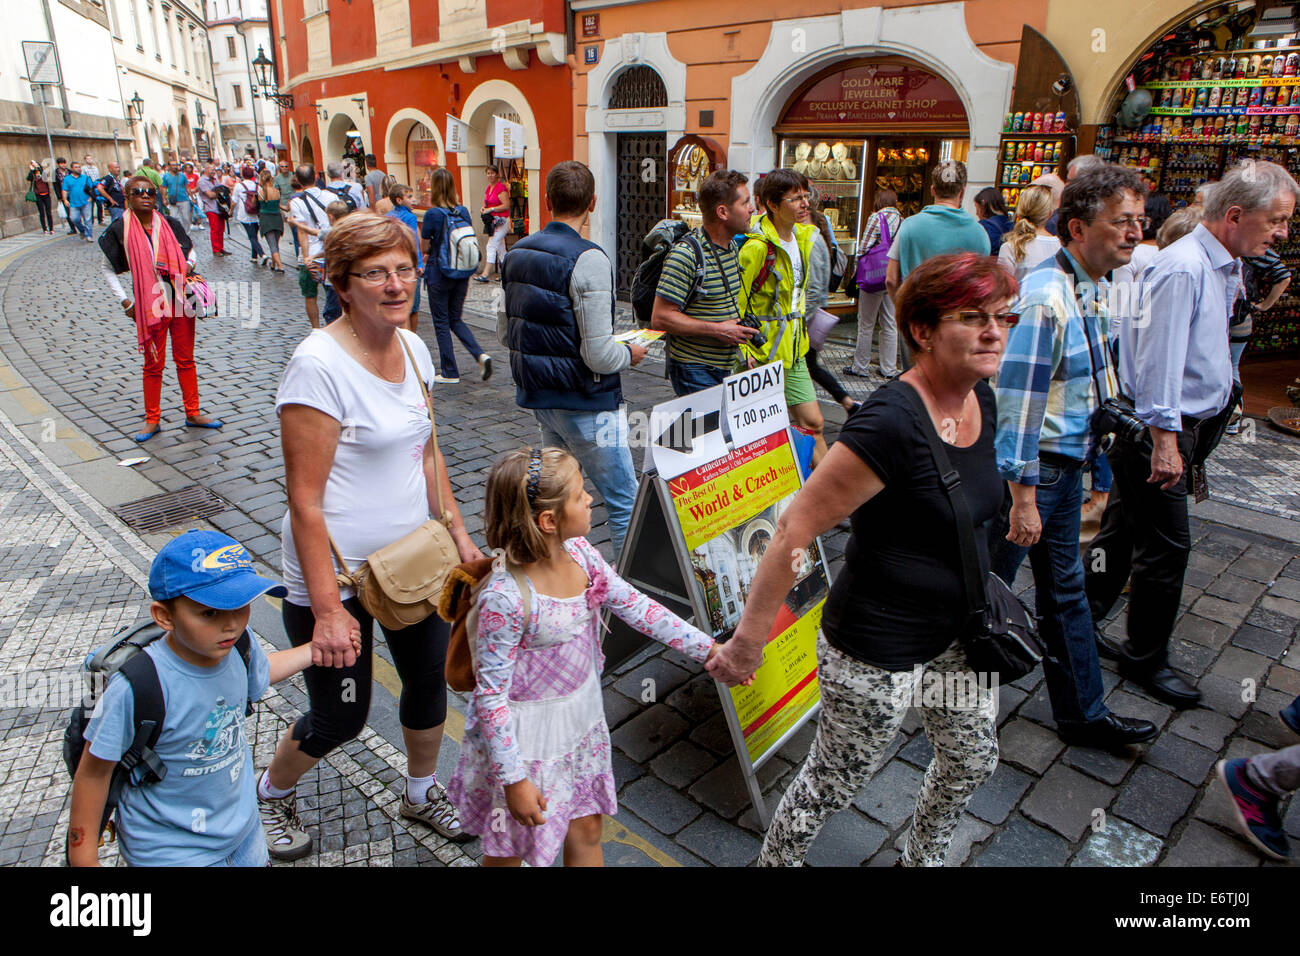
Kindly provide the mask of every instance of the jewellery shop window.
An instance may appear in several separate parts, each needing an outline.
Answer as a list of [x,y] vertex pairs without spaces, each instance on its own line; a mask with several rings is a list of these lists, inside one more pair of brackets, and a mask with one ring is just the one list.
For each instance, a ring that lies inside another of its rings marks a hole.
[[713,172],[724,165],[722,154],[715,144],[699,136],[687,135],[678,142],[670,154],[668,162],[669,188],[669,213],[671,217],[684,222],[693,229],[702,225],[702,214],[699,206],[698,193],[705,179]]
[[433,171],[440,166],[437,144],[432,131],[422,124],[417,123],[412,128],[408,136],[406,147],[406,154],[408,173],[412,180],[411,184],[414,191],[414,206],[418,208],[428,208],[431,202],[431,179]]
[[839,245],[851,256],[858,231],[862,174],[865,143],[859,140],[847,141],[811,138],[783,138],[781,142],[781,166],[805,175],[820,197],[823,213],[827,218]]

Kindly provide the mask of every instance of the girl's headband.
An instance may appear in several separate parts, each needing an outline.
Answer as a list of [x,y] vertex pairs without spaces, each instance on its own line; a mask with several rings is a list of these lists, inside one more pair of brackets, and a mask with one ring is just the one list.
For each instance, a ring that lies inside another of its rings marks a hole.
[[540,448],[530,448],[530,461],[528,466],[526,492],[529,505],[533,506],[538,493],[539,484],[541,475],[542,453]]

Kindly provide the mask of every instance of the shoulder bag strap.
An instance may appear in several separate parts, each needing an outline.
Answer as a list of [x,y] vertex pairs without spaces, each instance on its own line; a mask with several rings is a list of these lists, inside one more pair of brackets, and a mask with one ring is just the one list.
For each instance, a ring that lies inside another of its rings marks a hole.
[[904,393],[920,417],[922,431],[928,442],[938,470],[941,483],[950,501],[956,522],[968,603],[972,615],[982,612],[987,606],[987,597],[979,564],[973,521],[962,487],[960,474],[952,465],[923,400],[917,391],[906,382],[898,382],[904,389]]
[[[1062,248],[1055,256],[1056,263],[1066,274],[1080,312],[1080,319],[1085,333],[1092,384],[1096,395],[1098,407],[1102,404],[1102,392],[1097,379],[1098,370],[1095,363],[1093,338],[1088,324],[1088,310],[1083,301],[1083,297],[1078,288],[1076,273],[1070,260]],[[1103,375],[1105,368],[1107,350],[1103,350]]]
[[[412,352],[404,337],[398,330],[397,334],[409,360],[420,387],[423,398],[428,412],[431,425],[431,440],[437,450],[437,443],[436,422],[434,416],[432,399],[428,391]],[[437,519],[450,528],[450,516],[443,506],[440,486],[437,481],[435,469],[435,497],[437,501],[438,514]]]

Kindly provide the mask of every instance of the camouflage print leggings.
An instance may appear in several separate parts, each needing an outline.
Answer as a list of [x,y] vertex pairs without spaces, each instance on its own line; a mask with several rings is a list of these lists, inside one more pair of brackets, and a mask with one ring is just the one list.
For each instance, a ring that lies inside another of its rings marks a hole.
[[924,703],[917,709],[935,753],[921,787],[902,858],[903,866],[942,866],[959,817],[978,787],[989,777],[997,765],[996,687],[982,686],[970,693],[948,693],[941,702],[934,690],[944,675],[969,674],[969,666],[958,642],[930,662],[912,670],[892,672],[858,661],[834,648],[819,633],[818,652],[822,711],[808,758],[781,801],[766,836],[758,862],[760,866],[799,865],[828,817],[847,807],[877,770],[913,701]]

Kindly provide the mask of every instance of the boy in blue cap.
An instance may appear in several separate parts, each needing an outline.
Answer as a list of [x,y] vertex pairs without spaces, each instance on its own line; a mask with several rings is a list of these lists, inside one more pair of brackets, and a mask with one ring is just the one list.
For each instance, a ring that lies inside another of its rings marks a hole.
[[[230,653],[249,623],[251,601],[264,594],[285,597],[286,588],[256,574],[249,552],[231,537],[217,532],[192,530],[175,538],[157,554],[150,571],[151,615],[165,635],[145,648],[157,671],[165,702],[165,719],[154,750],[168,768],[163,780],[143,787],[124,786],[116,813],[121,855],[131,866],[266,866],[269,860],[257,808],[251,748],[243,727],[247,702],[259,699],[270,685],[311,666],[311,645],[266,654],[253,638],[246,668],[240,655]],[[97,865],[98,834],[113,769],[130,747],[135,734],[132,690],[124,676],[112,677],[85,731],[86,747],[73,782],[68,858],[71,865]]]

